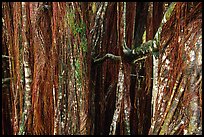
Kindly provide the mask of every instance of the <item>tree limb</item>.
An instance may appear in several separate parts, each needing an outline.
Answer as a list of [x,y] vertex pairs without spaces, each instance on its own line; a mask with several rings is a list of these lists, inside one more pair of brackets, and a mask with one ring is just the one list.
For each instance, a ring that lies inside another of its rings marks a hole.
[[106,59],[110,59],[116,61],[120,61],[121,60],[121,56],[118,56],[108,53],[106,55],[101,58],[95,59],[94,58],[94,63],[99,64],[99,63],[103,63]]

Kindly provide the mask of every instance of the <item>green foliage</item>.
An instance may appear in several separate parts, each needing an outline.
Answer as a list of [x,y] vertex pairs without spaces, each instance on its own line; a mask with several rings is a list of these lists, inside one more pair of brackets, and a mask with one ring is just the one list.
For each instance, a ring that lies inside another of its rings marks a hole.
[[87,42],[86,38],[83,38],[81,42],[81,45],[83,52],[87,52]]
[[81,47],[83,51],[83,52],[87,52],[87,45],[86,30],[86,25],[82,20],[79,25],[76,27],[76,31],[80,34],[81,42]]
[[75,19],[75,16],[74,11],[70,10],[67,15],[68,21],[69,26],[72,31],[74,35],[75,38],[78,34],[80,37],[81,41],[80,45],[81,47],[79,48],[82,48],[83,52],[87,52],[87,46],[86,31],[86,25],[81,19],[80,23],[77,23]]
[[[73,43],[74,47],[74,49],[77,49],[77,53],[79,53],[76,55],[74,60],[75,60],[74,64],[73,64],[75,69],[74,71],[77,84],[77,85],[80,89],[82,86],[82,73],[81,66],[83,63],[84,62],[80,62],[80,58],[82,58],[78,55],[80,55],[80,51],[82,51],[82,53],[85,53],[87,52],[87,46],[86,29],[86,24],[82,21],[84,20],[77,20],[75,16],[75,10],[71,9],[68,9],[66,17],[67,17],[67,21],[66,23],[71,31],[75,40],[73,41],[78,41],[78,37],[80,38],[80,42],[79,45],[75,42]],[[86,54],[82,54],[84,55]]]

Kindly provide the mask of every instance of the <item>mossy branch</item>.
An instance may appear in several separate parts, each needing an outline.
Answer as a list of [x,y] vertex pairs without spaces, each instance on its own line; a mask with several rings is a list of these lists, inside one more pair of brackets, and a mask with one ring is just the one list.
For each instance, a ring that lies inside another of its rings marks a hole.
[[138,47],[132,50],[132,54],[135,56],[146,55],[147,53],[151,53],[159,51],[158,50],[158,46],[156,44],[156,40],[150,40],[142,44]]
[[158,51],[158,47],[160,42],[161,34],[163,25],[169,20],[172,14],[174,8],[176,4],[176,2],[172,2],[171,4],[165,13],[160,25],[160,26],[157,31],[155,35],[153,40],[150,40],[145,43],[142,44],[138,47],[132,50],[132,54],[135,56],[145,55],[145,54],[149,53],[153,54],[153,52],[157,52]]
[[[129,57],[130,60],[131,58],[131,62],[136,63],[138,61],[142,61],[140,60],[146,59],[146,55],[148,54],[152,54],[158,52],[158,48],[160,41],[162,29],[163,25],[169,20],[172,14],[174,8],[176,4],[176,2],[172,2],[169,7],[165,13],[160,25],[160,26],[157,31],[155,35],[153,40],[150,40],[142,44],[136,48],[132,50],[128,48],[127,47],[125,41],[124,43],[123,50],[124,56]],[[97,59],[94,60],[94,63],[100,63],[106,60],[107,59],[117,60],[121,60],[121,58],[122,57],[107,53],[104,57]]]

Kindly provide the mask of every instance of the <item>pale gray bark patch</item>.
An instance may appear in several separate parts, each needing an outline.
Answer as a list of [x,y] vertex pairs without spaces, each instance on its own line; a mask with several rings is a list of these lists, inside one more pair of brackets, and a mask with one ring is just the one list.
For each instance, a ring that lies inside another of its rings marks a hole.
[[117,121],[119,116],[119,114],[121,110],[121,106],[123,94],[124,88],[124,73],[122,69],[122,62],[121,62],[119,71],[118,76],[117,90],[116,93],[116,102],[115,106],[116,104],[115,108],[116,108],[113,116],[112,123],[111,123],[109,135],[115,135]]

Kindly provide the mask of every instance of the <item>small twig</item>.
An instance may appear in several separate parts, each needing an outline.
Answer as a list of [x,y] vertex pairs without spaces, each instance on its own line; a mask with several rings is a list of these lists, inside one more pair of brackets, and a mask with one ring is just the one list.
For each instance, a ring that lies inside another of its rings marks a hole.
[[3,78],[2,80],[2,84],[3,84],[7,82],[11,79],[13,78]]
[[133,63],[135,63],[139,61],[143,60],[147,58],[147,56],[145,56],[140,58],[139,58],[134,61]]
[[14,58],[9,56],[3,55],[2,54],[2,58],[8,58],[12,59]]
[[[140,75],[138,76],[134,74],[130,74],[131,77],[135,77],[144,78],[145,76]],[[149,79],[154,79],[152,77]]]

